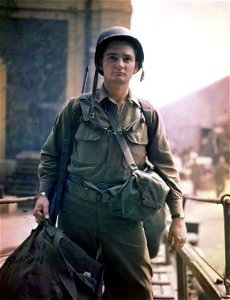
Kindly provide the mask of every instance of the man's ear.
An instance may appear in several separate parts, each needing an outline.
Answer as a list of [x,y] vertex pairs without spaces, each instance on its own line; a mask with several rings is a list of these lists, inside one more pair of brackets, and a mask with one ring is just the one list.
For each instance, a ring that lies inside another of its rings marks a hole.
[[103,70],[102,65],[102,59],[100,59],[100,61],[98,63],[98,68],[99,70]]
[[138,71],[138,64],[136,62],[134,73],[132,74],[136,74]]

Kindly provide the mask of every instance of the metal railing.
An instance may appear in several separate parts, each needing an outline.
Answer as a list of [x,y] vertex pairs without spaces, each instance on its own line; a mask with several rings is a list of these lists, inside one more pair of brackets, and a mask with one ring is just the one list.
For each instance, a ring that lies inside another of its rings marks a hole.
[[35,202],[37,198],[37,196],[32,196],[28,197],[24,197],[16,198],[11,197],[13,198],[0,199],[0,205],[3,204],[21,203],[29,201],[33,201]]
[[196,250],[190,243],[185,244],[183,248],[179,250],[176,256],[177,260],[177,270],[178,292],[178,300],[189,300],[188,274],[188,270],[190,270],[203,290],[204,294],[210,299],[214,300],[219,299],[230,299],[230,194],[225,194],[219,199],[210,199],[200,198],[196,197],[184,196],[184,205],[189,200],[207,203],[221,204],[223,206],[224,228],[225,254],[225,272],[223,277],[215,271]]

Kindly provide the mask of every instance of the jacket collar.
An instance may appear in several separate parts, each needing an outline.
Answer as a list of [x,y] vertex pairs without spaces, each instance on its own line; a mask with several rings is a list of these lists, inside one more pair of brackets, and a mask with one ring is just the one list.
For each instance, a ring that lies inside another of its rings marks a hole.
[[[111,99],[103,84],[102,84],[100,88],[97,91],[95,99],[96,102],[99,103],[104,100],[107,99],[111,101]],[[140,104],[137,97],[136,96],[132,94],[131,90],[129,88],[129,92],[128,95],[127,100],[134,103],[139,107],[140,107]]]

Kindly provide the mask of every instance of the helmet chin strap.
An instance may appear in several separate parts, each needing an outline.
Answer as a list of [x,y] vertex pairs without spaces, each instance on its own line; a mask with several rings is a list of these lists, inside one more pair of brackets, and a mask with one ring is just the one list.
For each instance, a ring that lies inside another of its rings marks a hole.
[[141,70],[140,82],[142,82],[144,79],[145,73],[143,69],[143,66]]

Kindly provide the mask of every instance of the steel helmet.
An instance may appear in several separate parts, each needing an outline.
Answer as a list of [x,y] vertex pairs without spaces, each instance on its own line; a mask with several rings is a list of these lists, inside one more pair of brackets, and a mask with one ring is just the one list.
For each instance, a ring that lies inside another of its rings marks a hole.
[[[142,66],[144,59],[144,54],[142,46],[138,39],[136,38],[130,30],[124,27],[118,26],[114,26],[116,27],[111,27],[106,30],[100,34],[97,41],[95,55],[94,57],[95,65],[97,68],[105,50],[105,48],[108,42],[115,40],[124,40],[129,42],[133,47],[135,51],[136,55],[136,60],[138,64],[138,72],[142,67]],[[102,75],[103,75],[103,71],[99,69],[98,68],[98,72]]]

